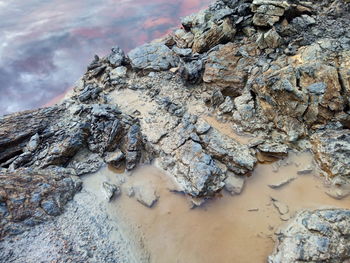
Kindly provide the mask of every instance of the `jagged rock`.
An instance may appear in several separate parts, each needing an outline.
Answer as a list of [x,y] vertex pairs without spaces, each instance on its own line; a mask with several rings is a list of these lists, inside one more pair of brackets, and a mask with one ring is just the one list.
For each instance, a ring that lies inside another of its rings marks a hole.
[[228,172],[227,177],[224,182],[225,184],[225,185],[224,189],[232,195],[236,195],[241,193],[243,189],[245,181],[245,178],[241,176],[237,176],[234,174],[230,172]]
[[268,259],[268,263],[317,262],[346,262],[350,256],[349,240],[350,218],[350,211],[339,209],[324,209],[326,210],[305,211],[299,212],[293,220],[289,222],[287,226],[278,233],[278,242],[274,252]]
[[111,165],[117,168],[119,168],[121,166],[122,162],[125,158],[125,157],[124,153],[120,150],[117,150],[117,151],[108,155],[105,159],[106,163]]
[[[228,44],[220,46],[218,50],[210,53],[206,64],[204,73],[203,77],[203,81],[222,88],[225,89],[226,95],[233,96],[237,96],[241,94],[244,87],[245,87],[248,75],[248,68],[257,61],[253,58],[258,53],[256,46],[252,45],[246,46],[240,50],[240,46],[236,44],[232,43],[228,43]],[[243,56],[238,52],[241,52],[248,55]]]
[[178,58],[173,51],[169,49],[166,45],[159,43],[149,43],[136,48],[130,51],[128,54],[131,64],[134,69],[139,70],[160,71],[169,69],[177,66],[179,61]]
[[228,95],[225,99],[225,101],[219,106],[219,110],[223,113],[228,113],[232,112],[233,108],[234,110],[234,105],[232,100]]
[[77,176],[81,176],[89,173],[93,173],[98,171],[103,165],[104,163],[102,158],[97,154],[89,154],[89,155],[83,158],[82,160],[78,161],[74,160],[70,162],[68,166],[69,168],[73,168]]
[[154,189],[149,185],[145,186],[135,186],[134,185],[133,190],[135,197],[137,200],[138,201],[145,206],[150,208],[154,206],[157,201],[158,201],[159,197],[157,194],[155,189]]
[[223,95],[219,89],[214,89],[212,92],[210,99],[210,104],[214,107],[216,107],[220,105],[224,102],[225,99]]
[[26,168],[27,169],[18,169],[13,172],[5,172],[0,174],[0,212],[1,216],[0,225],[0,239],[7,235],[13,235],[21,233],[29,227],[43,222],[47,220],[52,216],[58,215],[62,213],[64,204],[73,198],[74,194],[81,189],[82,182],[76,177],[63,171],[52,169],[38,170]]
[[313,144],[312,150],[315,157],[316,161],[323,171],[331,177],[339,176],[350,177],[350,164],[349,160],[350,152],[350,130],[325,130],[327,131],[319,132],[315,133],[311,138],[312,146]]
[[288,155],[288,146],[287,146],[284,144],[277,143],[273,142],[264,142],[266,143],[259,144],[257,147],[258,150],[266,155],[270,156],[271,157],[280,158],[284,157]]
[[194,40],[192,48],[193,52],[201,53],[207,51],[212,47],[213,47],[222,42],[231,40],[235,37],[236,30],[234,25],[229,18],[225,18],[221,24],[213,24],[207,31],[195,34]]
[[216,164],[212,157],[204,152],[204,150],[200,144],[189,140],[177,150],[178,161],[175,165],[175,175],[177,180],[182,187],[184,192],[194,197],[209,196],[222,189],[224,185],[223,181],[225,177],[224,173],[220,169]]
[[126,59],[124,51],[119,47],[117,46],[115,46],[112,50],[111,54],[108,56],[108,60],[111,65],[115,67],[119,67],[120,66],[124,63]]
[[222,8],[224,9],[217,10],[214,15],[209,12],[211,11],[205,10],[201,11],[197,14],[186,17],[181,21],[186,31],[191,32],[191,36],[193,36],[193,40],[189,41],[184,39],[187,33],[183,32],[178,32],[177,34],[178,38],[185,40],[181,41],[176,41],[181,43],[188,43],[186,47],[192,47],[193,53],[202,53],[207,51],[211,48],[225,41],[229,41],[233,39],[235,35],[236,31],[235,26],[231,20],[228,16],[232,14],[232,10],[228,8]]
[[282,39],[278,33],[273,29],[272,29],[264,33],[260,33],[260,34],[257,40],[257,45],[258,43],[259,48],[263,49],[268,48],[275,48],[279,47],[282,42]]
[[194,84],[199,82],[202,80],[203,64],[202,60],[195,60],[185,63],[181,63],[179,70],[179,72],[182,78],[184,79],[188,82],[192,84]]
[[[264,111],[266,117],[275,122],[283,130],[288,131],[287,125],[292,126],[299,126],[295,131],[303,131],[303,123],[312,126],[319,123],[325,123],[333,118],[334,114],[343,110],[345,105],[345,100],[341,93],[341,85],[338,77],[337,68],[323,63],[316,45],[305,49],[299,52],[302,59],[288,64],[283,63],[278,65],[277,70],[274,68],[268,70],[263,73],[263,77],[259,76],[254,80],[253,89],[257,95],[259,107]],[[302,136],[306,132],[300,132],[298,136]]]
[[102,90],[102,89],[94,85],[90,84],[88,85],[86,85],[84,89],[79,95],[78,97],[80,102],[86,102],[89,100],[94,100],[98,98],[99,94]]
[[255,13],[253,19],[253,24],[257,26],[272,26],[277,22],[279,21],[281,16],[283,16],[285,11],[289,6],[288,2],[286,1],[263,0],[262,0],[254,0],[251,9],[252,7],[252,12],[254,12]]
[[121,190],[120,189],[117,185],[106,182],[104,182],[103,181],[102,186],[103,189],[107,200],[109,201],[115,197],[121,194]]
[[206,133],[200,136],[201,139],[207,153],[226,165],[229,170],[238,175],[244,175],[250,171],[252,171],[257,161],[257,160],[251,152],[248,146],[241,144],[233,139],[219,132],[215,129],[211,129]]
[[126,77],[127,73],[127,68],[123,66],[119,66],[121,67],[116,67],[115,69],[111,70],[110,74],[109,72],[110,79],[111,81]]
[[135,168],[139,161],[141,157],[142,140],[140,130],[140,126],[137,124],[132,125],[129,130],[127,135],[126,150],[125,158],[126,160],[126,169],[129,170]]
[[234,104],[236,109],[239,114],[241,119],[244,120],[248,120],[252,118],[255,112],[255,107],[253,98],[250,92],[245,92],[240,96],[236,97],[234,100]]
[[186,32],[186,31],[182,29],[179,29],[174,32],[174,40],[179,48],[191,48],[193,44],[194,34],[190,32]]

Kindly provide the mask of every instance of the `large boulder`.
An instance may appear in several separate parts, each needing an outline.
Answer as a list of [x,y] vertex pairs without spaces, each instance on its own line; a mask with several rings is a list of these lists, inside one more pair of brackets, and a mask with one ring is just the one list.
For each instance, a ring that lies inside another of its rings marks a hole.
[[165,45],[161,43],[148,43],[134,49],[129,52],[128,55],[131,65],[134,69],[139,70],[159,71],[166,70],[172,67],[177,67],[179,60],[175,53]]
[[300,212],[294,219],[290,221],[286,227],[277,234],[278,238],[278,242],[275,251],[268,259],[268,263],[283,263],[306,262],[327,262],[331,263],[346,262],[350,257],[350,210],[334,209],[324,209],[326,210],[306,211]]

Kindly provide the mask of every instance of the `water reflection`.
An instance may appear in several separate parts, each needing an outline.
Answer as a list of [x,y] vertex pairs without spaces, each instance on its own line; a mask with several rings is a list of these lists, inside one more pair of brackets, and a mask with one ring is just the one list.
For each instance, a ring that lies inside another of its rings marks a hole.
[[43,105],[64,92],[81,76],[94,54],[105,55],[113,45],[117,44],[125,50],[129,50],[140,44],[161,36],[179,23],[179,18],[194,12],[208,5],[213,0],[174,0],[170,1],[160,0],[114,0],[94,1],[90,0],[80,1],[56,0],[47,1],[35,0],[22,1],[18,0],[0,0],[0,115],[21,110],[34,108]]

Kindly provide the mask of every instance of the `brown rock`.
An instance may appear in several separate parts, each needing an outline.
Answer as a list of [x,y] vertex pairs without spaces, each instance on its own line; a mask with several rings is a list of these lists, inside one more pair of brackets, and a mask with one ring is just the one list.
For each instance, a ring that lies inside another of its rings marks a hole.
[[204,82],[209,83],[222,88],[223,89],[228,88],[229,94],[224,95],[240,95],[246,83],[248,75],[248,67],[255,63],[256,61],[254,57],[258,52],[256,48],[255,44],[246,47],[246,51],[249,56],[245,57],[238,54],[239,46],[232,43],[227,44],[222,46],[216,51],[210,53],[208,60],[206,64],[203,78]]
[[193,44],[192,49],[194,53],[202,53],[209,50],[211,48],[223,42],[224,41],[228,41],[233,39],[235,35],[236,31],[235,27],[229,18],[225,18],[222,22],[221,24],[213,24],[210,28],[210,29],[204,32],[199,32],[195,35]]

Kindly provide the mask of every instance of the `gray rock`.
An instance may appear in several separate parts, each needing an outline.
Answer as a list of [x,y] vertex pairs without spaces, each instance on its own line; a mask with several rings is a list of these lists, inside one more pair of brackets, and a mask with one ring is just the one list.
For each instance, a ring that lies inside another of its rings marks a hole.
[[311,138],[312,146],[313,144],[312,150],[316,160],[321,169],[331,177],[339,176],[350,177],[350,164],[349,160],[350,152],[350,131],[346,129],[343,130],[329,130],[321,132],[315,133]]
[[350,223],[350,211],[339,209],[324,209],[326,210],[305,211],[299,212],[295,218],[289,222],[286,227],[279,231],[278,236],[278,242],[274,252],[268,259],[269,263],[316,262],[329,262],[333,263],[340,262],[346,262],[350,256],[349,242],[350,243],[349,235]]
[[121,190],[117,185],[106,182],[104,182],[103,181],[102,186],[103,189],[107,200],[109,201],[115,197],[120,195],[121,194]]
[[199,119],[196,124],[196,130],[197,134],[201,135],[204,134],[210,130],[211,126],[205,121],[201,119]]
[[184,63],[181,63],[179,70],[179,72],[182,78],[186,80],[189,83],[193,84],[198,83],[202,80],[203,64],[202,60],[198,59],[199,60],[196,60]]
[[111,71],[109,74],[111,81],[126,77],[127,73],[127,68],[123,66],[120,66],[112,70]]
[[184,192],[194,197],[209,196],[213,195],[216,192],[223,188],[225,176],[211,156],[205,153],[203,148],[200,144],[190,140],[178,149],[178,155],[180,158],[175,165],[175,175],[177,180],[182,187]]
[[142,141],[140,129],[140,126],[137,124],[133,124],[130,128],[127,135],[126,150],[125,158],[126,160],[126,169],[129,170],[135,168],[139,161],[141,157]]
[[128,54],[132,67],[137,70],[150,70],[159,71],[166,70],[172,67],[177,67],[179,60],[173,51],[169,49],[166,45],[158,43],[149,43],[151,44],[146,44],[131,50]]
[[226,95],[225,100],[219,107],[219,110],[223,113],[228,113],[232,112],[233,108],[234,110],[234,105],[232,100],[228,95],[227,97]]
[[252,171],[257,161],[255,157],[251,152],[248,146],[240,143],[229,137],[219,132],[215,129],[210,129],[207,133],[200,136],[204,147],[207,153],[226,165],[229,170],[238,175],[244,175],[250,171]]
[[120,150],[118,149],[116,152],[112,153],[109,154],[105,159],[106,163],[111,165],[117,168],[119,168],[122,163],[122,162],[125,158],[125,157],[124,153]]
[[182,56],[184,57],[189,56],[192,54],[192,49],[188,48],[179,48],[175,46],[175,47],[172,48],[172,49],[177,55]]
[[111,54],[108,56],[108,60],[111,65],[117,67],[121,66],[125,61],[125,54],[123,50],[120,47],[116,46],[112,49],[112,50]]
[[35,151],[38,147],[40,142],[40,137],[38,133],[34,134],[36,135],[33,135],[27,144],[26,149],[27,147],[27,150],[31,152]]
[[312,165],[309,165],[303,168],[298,170],[297,173],[298,175],[302,175],[311,174],[313,172],[314,168]]
[[271,29],[265,33],[260,33],[258,38],[257,41],[258,46],[262,49],[269,48],[276,48],[280,46],[282,42],[282,38],[280,36],[274,29]]

